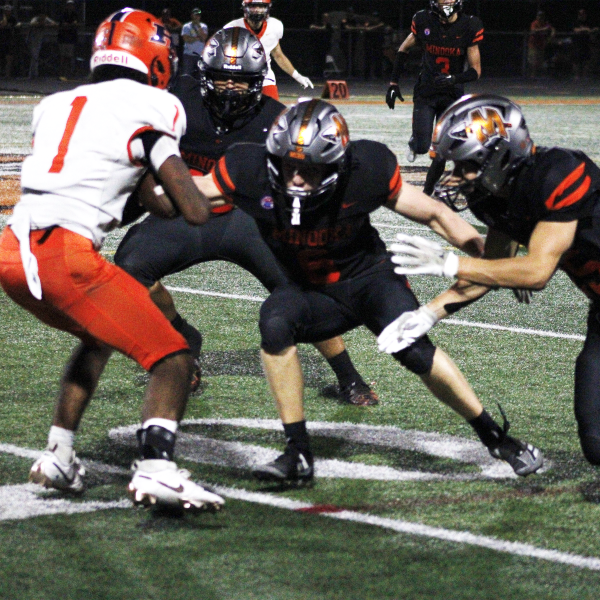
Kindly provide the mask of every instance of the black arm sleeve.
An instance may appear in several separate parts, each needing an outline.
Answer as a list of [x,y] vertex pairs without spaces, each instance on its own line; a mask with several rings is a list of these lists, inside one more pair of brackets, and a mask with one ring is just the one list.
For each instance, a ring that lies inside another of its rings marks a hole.
[[391,82],[397,83],[399,79],[400,74],[404,71],[406,61],[408,57],[408,54],[402,51],[398,51],[396,54],[390,79]]

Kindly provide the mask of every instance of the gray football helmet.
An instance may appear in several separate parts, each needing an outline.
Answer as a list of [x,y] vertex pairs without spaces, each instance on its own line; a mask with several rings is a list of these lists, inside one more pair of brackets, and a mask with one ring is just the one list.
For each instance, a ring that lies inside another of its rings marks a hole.
[[439,4],[439,0],[430,0],[430,11],[441,19],[445,21],[449,20],[452,16],[454,14],[462,11],[462,0],[455,0],[453,4],[441,5]]
[[[213,115],[225,121],[230,121],[246,115],[256,107],[261,99],[263,81],[267,71],[267,61],[264,49],[258,38],[244,28],[235,27],[219,30],[207,41],[199,63],[200,75],[200,90],[205,103]],[[238,90],[218,90],[214,81],[229,80],[248,82],[248,89],[242,92]]]
[[[275,191],[283,197],[286,209],[292,212],[292,225],[300,225],[300,214],[313,211],[323,205],[332,195],[346,166],[347,158],[346,154],[349,141],[348,127],[344,118],[333,105],[318,99],[303,100],[283,111],[271,127],[267,139],[267,163],[270,182]],[[288,189],[284,180],[282,167],[284,161],[296,163],[300,165],[325,165],[323,176],[319,185],[311,191]]]
[[469,194],[474,190],[499,196],[520,165],[533,154],[535,146],[532,141],[523,115],[518,105],[504,97],[490,94],[464,96],[455,102],[442,114],[433,134],[432,149],[434,153],[445,160],[469,163],[477,168],[477,179],[455,186],[444,177],[436,186],[434,195],[445,202],[456,211],[467,207],[463,205]]

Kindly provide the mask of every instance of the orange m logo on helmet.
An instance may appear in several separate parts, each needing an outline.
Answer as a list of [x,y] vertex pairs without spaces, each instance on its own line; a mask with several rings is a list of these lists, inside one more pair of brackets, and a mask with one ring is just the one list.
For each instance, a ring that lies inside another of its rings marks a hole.
[[341,115],[337,114],[333,114],[331,118],[334,123],[336,127],[337,132],[341,139],[342,147],[345,148],[349,141],[349,133],[346,121]]
[[484,145],[491,140],[497,138],[501,138],[506,140],[510,139],[508,130],[512,125],[503,121],[501,114],[495,108],[489,107],[483,107],[482,110],[485,110],[485,118],[480,109],[473,110],[470,115],[471,120],[471,124],[466,127],[467,136],[474,135],[481,144]]

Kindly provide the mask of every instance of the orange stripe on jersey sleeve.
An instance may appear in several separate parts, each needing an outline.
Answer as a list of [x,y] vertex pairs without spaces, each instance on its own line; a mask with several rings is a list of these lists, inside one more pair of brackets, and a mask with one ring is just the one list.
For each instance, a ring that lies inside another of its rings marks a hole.
[[579,166],[574,169],[557,187],[545,202],[545,206],[550,210],[556,210],[573,204],[580,200],[590,187],[591,181],[590,177],[586,176],[582,184],[573,192],[558,202],[556,202],[556,198],[564,193],[565,190],[571,186],[584,175],[585,169],[585,162],[582,162]]
[[411,24],[411,31],[416,37],[417,33],[416,26],[414,19]]
[[473,39],[472,44],[475,44],[483,40],[484,38],[484,36],[482,35],[480,36],[478,36]]
[[389,185],[390,192],[388,196],[388,200],[394,199],[398,194],[402,186],[402,178],[400,173],[400,169],[398,165],[396,165],[396,168],[392,177],[390,180]]
[[[219,190],[222,194],[227,195],[235,191],[235,186],[228,173],[226,166],[225,155],[219,159],[212,172],[213,179]],[[224,186],[227,186],[227,190]]]

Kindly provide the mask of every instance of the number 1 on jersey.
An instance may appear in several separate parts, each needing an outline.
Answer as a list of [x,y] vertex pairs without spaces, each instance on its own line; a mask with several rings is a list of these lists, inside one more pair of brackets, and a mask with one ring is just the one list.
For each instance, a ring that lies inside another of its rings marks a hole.
[[52,162],[49,172],[52,173],[59,173],[62,169],[64,165],[64,161],[72,135],[83,108],[87,101],[87,97],[76,97],[71,104],[72,108],[67,121],[64,133],[58,147],[58,151]]

